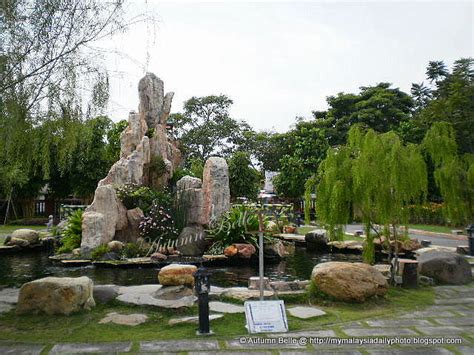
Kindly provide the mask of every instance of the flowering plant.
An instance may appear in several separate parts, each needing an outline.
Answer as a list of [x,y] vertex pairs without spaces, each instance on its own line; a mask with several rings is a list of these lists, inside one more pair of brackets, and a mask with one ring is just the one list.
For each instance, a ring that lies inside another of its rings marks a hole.
[[176,239],[179,234],[172,217],[170,209],[161,205],[156,201],[154,201],[148,213],[142,219],[139,225],[140,235],[141,237],[146,238],[152,241],[160,241],[162,242]]

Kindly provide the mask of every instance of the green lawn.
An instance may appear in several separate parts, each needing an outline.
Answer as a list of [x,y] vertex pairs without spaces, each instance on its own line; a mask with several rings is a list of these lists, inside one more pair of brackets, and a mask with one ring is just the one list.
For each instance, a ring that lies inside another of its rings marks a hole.
[[15,230],[24,228],[28,229],[39,230],[46,230],[46,226],[40,226],[34,225],[30,226],[22,225],[0,225],[0,245],[3,245],[3,242],[6,236],[10,234]]
[[[126,306],[114,301],[108,305],[99,305],[89,312],[83,312],[68,316],[26,315],[19,316],[13,311],[0,315],[0,340],[9,341],[52,343],[57,342],[100,342],[129,340],[133,341],[148,340],[191,339],[196,338],[196,325],[187,324],[168,326],[169,318],[182,316],[197,315],[197,307],[185,310],[166,310],[150,307]],[[365,319],[377,316],[384,316],[388,317],[398,315],[402,312],[420,310],[434,303],[434,291],[430,288],[423,288],[412,290],[398,288],[390,290],[386,297],[361,304],[351,304],[314,299],[311,303],[326,311],[328,315],[307,320],[302,320],[289,316],[289,326],[292,331],[298,330],[327,328],[336,330],[339,323]],[[220,339],[247,334],[244,314],[227,314],[222,318],[211,322],[211,328],[215,334],[209,338]],[[150,319],[145,323],[134,327],[111,324],[100,324],[98,323],[108,312],[131,313],[146,313]],[[293,301],[299,304],[307,303],[306,297],[293,297]],[[285,303],[289,305],[291,300],[287,299]]]
[[429,225],[415,224],[411,224],[413,225],[409,225],[409,228],[422,230],[432,232],[444,233],[451,234],[452,229],[453,230],[462,230],[465,235],[465,231],[463,227],[451,227],[447,226]]

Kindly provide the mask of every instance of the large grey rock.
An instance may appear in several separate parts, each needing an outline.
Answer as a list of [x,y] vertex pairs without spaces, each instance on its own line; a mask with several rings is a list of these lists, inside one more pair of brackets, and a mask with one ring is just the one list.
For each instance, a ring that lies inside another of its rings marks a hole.
[[466,258],[456,253],[441,251],[433,251],[420,254],[417,258],[419,263],[418,267],[419,269],[419,274],[422,275],[433,278],[436,282],[441,283],[457,285],[469,283],[472,279],[472,271],[469,263]]
[[195,224],[199,225],[207,223],[203,215],[203,198],[202,183],[200,179],[188,176],[185,176],[177,182],[177,201],[180,208],[184,215],[185,223],[187,226]]
[[327,246],[328,241],[327,234],[326,230],[322,229],[315,229],[305,234],[305,240],[307,244],[307,247],[312,250],[319,250],[323,251],[328,249],[328,244]]
[[216,301],[213,301],[209,302],[209,308],[211,312],[226,313],[231,313],[229,314],[238,313],[244,313],[245,311],[245,307],[241,305],[231,304],[232,303],[227,303]]
[[127,211],[126,216],[127,216],[128,224],[126,229],[116,233],[116,239],[121,241],[125,243],[136,243],[140,235],[139,225],[144,216],[143,211],[138,207]]
[[27,241],[29,245],[30,244],[34,244],[39,242],[39,234],[37,231],[29,229],[16,229],[11,235],[12,239],[15,238]]
[[17,311],[18,314],[26,314],[43,312],[50,315],[55,314],[61,314],[66,315],[83,310],[90,310],[95,304],[93,297],[93,281],[87,277],[71,278],[49,277],[26,283],[21,287],[18,300]]
[[187,256],[201,256],[204,252],[208,246],[208,242],[206,239],[206,233],[204,229],[201,225],[194,225],[192,226],[185,227],[178,237],[176,245],[177,249],[182,255]]
[[92,250],[102,244],[106,244],[114,239],[116,231],[126,229],[128,225],[127,212],[126,208],[118,198],[112,185],[103,185],[96,189],[93,203],[88,207],[83,215],[82,228],[81,254],[85,256],[89,256]]
[[284,258],[288,256],[285,246],[283,242],[279,240],[269,243],[265,243],[264,246],[264,257],[267,258],[276,259],[280,259]]
[[217,219],[230,209],[230,199],[229,176],[228,167],[225,159],[217,157],[211,157],[206,161],[203,173],[203,217],[206,225]]
[[388,284],[386,279],[375,267],[362,263],[336,262],[327,262],[316,265],[312,272],[312,280],[315,284],[318,290],[338,300],[347,301],[362,302],[373,296],[383,296],[388,290]]
[[107,303],[113,300],[119,295],[118,291],[119,287],[115,285],[95,285],[93,288],[93,294],[94,300],[98,303]]

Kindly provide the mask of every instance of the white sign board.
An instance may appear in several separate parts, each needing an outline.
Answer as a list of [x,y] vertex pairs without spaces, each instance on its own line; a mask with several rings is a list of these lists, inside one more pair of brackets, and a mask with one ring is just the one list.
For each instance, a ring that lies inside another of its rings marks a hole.
[[288,324],[286,315],[284,302],[280,300],[278,301],[245,301],[245,311],[247,324],[247,328],[250,333],[286,332],[288,331]]

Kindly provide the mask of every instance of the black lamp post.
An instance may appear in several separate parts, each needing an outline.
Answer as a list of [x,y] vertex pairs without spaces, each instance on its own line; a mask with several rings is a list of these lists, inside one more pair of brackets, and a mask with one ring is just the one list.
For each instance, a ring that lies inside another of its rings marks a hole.
[[468,236],[469,254],[472,256],[474,256],[474,224],[470,224],[466,229]]
[[211,273],[204,267],[200,267],[196,272],[194,276],[195,278],[195,289],[198,296],[199,320],[199,328],[197,332],[198,335],[207,335],[211,334],[209,320],[209,302],[210,280]]

